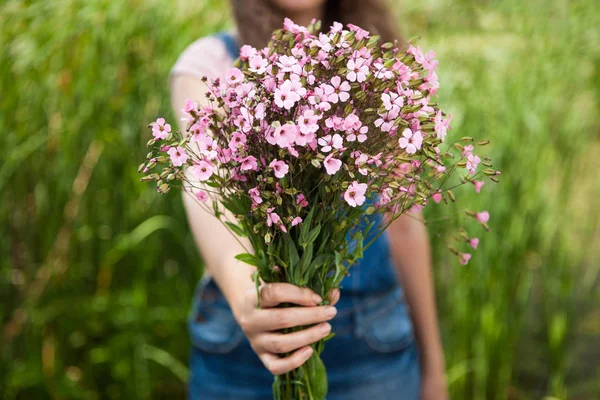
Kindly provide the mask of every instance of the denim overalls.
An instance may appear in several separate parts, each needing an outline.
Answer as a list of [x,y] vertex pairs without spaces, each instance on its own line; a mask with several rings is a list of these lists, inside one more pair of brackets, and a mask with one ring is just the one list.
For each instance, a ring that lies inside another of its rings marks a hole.
[[[420,366],[410,318],[403,297],[402,289],[398,286],[390,254],[388,237],[384,233],[364,253],[364,257],[358,264],[351,267],[349,276],[342,281],[341,299],[337,305],[338,313],[331,323],[335,337],[327,342],[322,358],[327,368],[329,383],[328,400],[415,400],[419,399],[420,379]],[[189,398],[196,400],[272,400],[271,387],[273,377],[257,357],[233,316],[228,304],[213,280],[206,278],[201,280],[196,290],[188,324],[192,345],[190,365]],[[238,46],[230,35],[222,33],[217,36],[222,40],[235,59],[238,54]]]

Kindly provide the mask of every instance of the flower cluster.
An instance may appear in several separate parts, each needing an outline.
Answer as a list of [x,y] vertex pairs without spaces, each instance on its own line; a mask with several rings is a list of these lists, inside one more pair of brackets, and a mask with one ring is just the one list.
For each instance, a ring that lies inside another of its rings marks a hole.
[[[156,181],[159,192],[166,192],[177,180],[211,211],[220,216],[223,205],[237,218],[227,224],[237,233],[259,238],[268,246],[278,235],[298,233],[311,210],[316,207],[322,221],[329,221],[337,230],[347,233],[363,218],[376,212],[389,214],[391,220],[407,212],[418,211],[430,202],[454,201],[448,177],[463,170],[459,184],[472,183],[478,193],[483,185],[481,175],[497,180],[488,158],[475,155],[475,146],[486,145],[487,141],[476,142],[471,138],[460,138],[442,150],[450,128],[451,118],[433,100],[440,85],[435,70],[438,63],[433,52],[426,53],[411,43],[405,52],[392,43],[381,44],[375,36],[357,26],[334,23],[328,32],[320,33],[315,25],[301,27],[286,19],[283,29],[275,32],[268,47],[261,49],[243,45],[236,66],[228,71],[224,81],[207,82],[207,107],[188,99],[185,106],[187,133],[174,132],[162,117],[152,124],[151,152],[141,169],[148,174],[144,179]],[[469,257],[455,249],[461,263],[466,263]],[[149,173],[158,163],[164,166],[163,172]],[[479,240],[467,238],[466,242],[476,249]],[[252,245],[261,248],[257,238]],[[477,219],[485,223],[479,213]]]

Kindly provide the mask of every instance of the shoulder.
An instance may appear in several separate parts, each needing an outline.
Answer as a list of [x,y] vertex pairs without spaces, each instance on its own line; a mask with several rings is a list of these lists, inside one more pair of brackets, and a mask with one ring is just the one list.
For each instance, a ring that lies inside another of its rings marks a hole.
[[204,75],[211,79],[219,77],[223,78],[226,72],[231,66],[233,61],[228,54],[227,47],[219,37],[215,36],[208,36],[195,41],[184,49],[184,50],[179,56],[170,73],[170,80],[172,81],[174,77],[181,75],[190,75],[194,77],[200,77]]

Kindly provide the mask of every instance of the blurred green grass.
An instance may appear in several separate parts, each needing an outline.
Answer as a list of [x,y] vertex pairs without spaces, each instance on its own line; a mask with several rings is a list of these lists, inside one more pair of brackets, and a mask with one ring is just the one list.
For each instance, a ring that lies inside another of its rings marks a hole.
[[[136,168],[143,156],[148,133],[145,124],[159,115],[171,116],[166,82],[168,71],[183,48],[196,38],[230,25],[226,1],[106,0],[64,0],[49,2],[10,0],[0,5],[0,168],[0,316],[3,338],[0,359],[0,394],[7,399],[136,399],[184,397],[189,344],[184,321],[201,268],[178,195],[158,196],[150,185],[140,183]],[[500,185],[486,184],[481,196],[469,196],[467,187],[460,207],[490,210],[492,233],[482,236],[482,244],[469,265],[461,268],[447,253],[441,240],[433,235],[437,287],[450,387],[454,399],[600,399],[600,295],[598,289],[600,245],[599,201],[600,107],[600,10],[593,0],[516,1],[436,0],[405,2],[395,10],[407,36],[422,35],[421,46],[436,49],[440,60],[440,101],[454,114],[453,131],[460,136],[490,137],[490,155],[503,173]],[[440,207],[427,211],[430,218],[449,211]]]

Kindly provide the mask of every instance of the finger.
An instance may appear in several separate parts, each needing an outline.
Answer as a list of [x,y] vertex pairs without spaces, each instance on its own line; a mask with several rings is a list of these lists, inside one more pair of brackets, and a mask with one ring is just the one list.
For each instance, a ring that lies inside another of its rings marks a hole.
[[339,289],[338,288],[334,288],[329,292],[328,297],[329,300],[331,305],[336,305],[339,300],[341,296],[341,293]]
[[255,339],[254,346],[258,348],[260,352],[266,352],[280,354],[287,353],[311,344],[327,336],[331,331],[331,326],[329,323],[325,322],[300,331],[286,334],[276,333],[268,333],[261,335]]
[[260,358],[263,363],[270,372],[275,375],[280,375],[299,367],[307,361],[313,353],[313,349],[309,346],[297,350],[289,356],[282,358],[277,355],[269,353],[263,353]]
[[260,310],[255,310],[253,317],[249,324],[248,329],[252,331],[274,331],[285,328],[289,328],[297,326],[311,325],[327,321],[333,318],[337,312],[336,308],[332,306],[317,306],[315,307],[304,307],[276,308]]
[[261,308],[269,308],[274,307],[282,303],[291,303],[306,306],[314,306],[318,304],[322,301],[321,297],[311,290],[307,288],[303,288],[287,283],[270,283],[262,286],[260,291],[261,301]]

